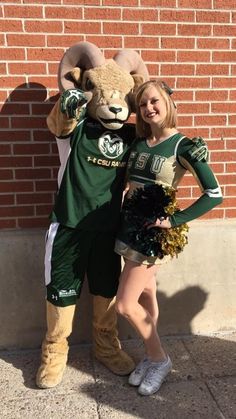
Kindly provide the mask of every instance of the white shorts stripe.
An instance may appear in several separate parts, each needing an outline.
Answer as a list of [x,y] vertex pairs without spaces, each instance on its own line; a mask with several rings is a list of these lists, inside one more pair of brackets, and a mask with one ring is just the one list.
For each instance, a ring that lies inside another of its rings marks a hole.
[[54,241],[59,225],[59,223],[51,223],[48,230],[46,245],[45,256],[44,262],[45,268],[45,285],[47,286],[51,281],[51,258],[53,245]]

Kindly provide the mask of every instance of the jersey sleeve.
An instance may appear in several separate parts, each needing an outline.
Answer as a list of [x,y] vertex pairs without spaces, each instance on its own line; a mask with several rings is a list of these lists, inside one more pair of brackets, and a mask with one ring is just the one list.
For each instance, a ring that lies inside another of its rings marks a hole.
[[207,162],[205,157],[199,159],[199,153],[196,152],[198,146],[192,140],[184,138],[180,143],[177,150],[177,159],[180,165],[190,172],[191,172],[199,186],[202,194],[194,203],[185,209],[175,212],[170,218],[170,222],[173,227],[186,223],[201,216],[216,206],[222,203],[223,199],[221,189],[215,176]]

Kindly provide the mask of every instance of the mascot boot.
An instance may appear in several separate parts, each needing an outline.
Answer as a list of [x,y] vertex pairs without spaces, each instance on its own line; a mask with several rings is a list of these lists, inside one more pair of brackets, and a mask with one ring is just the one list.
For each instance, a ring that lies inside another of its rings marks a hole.
[[64,371],[66,366],[68,354],[68,346],[67,337],[71,334],[74,314],[75,310],[75,305],[64,307],[55,306],[49,302],[47,302],[47,331],[46,336],[42,344],[42,349],[41,364],[38,370],[36,378],[36,385],[40,388],[45,389],[54,387],[61,382]]
[[115,298],[106,298],[99,296],[94,296],[93,303],[93,350],[95,358],[99,361],[115,374],[123,376],[131,373],[135,367],[134,361],[121,349],[121,345],[118,339],[117,322],[117,316],[114,305],[115,301]]

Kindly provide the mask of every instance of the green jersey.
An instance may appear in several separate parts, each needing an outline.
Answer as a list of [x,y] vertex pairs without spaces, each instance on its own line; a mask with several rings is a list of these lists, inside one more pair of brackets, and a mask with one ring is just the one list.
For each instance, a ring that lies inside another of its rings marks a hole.
[[135,127],[131,124],[125,124],[121,129],[113,131],[103,127],[100,123],[89,117],[85,117],[82,121],[79,122],[70,140],[70,150],[65,166],[53,211],[51,215],[51,221],[59,223],[70,228],[78,228],[86,230],[103,231],[116,231],[118,226],[122,196],[124,185],[124,178],[131,145],[135,137]]

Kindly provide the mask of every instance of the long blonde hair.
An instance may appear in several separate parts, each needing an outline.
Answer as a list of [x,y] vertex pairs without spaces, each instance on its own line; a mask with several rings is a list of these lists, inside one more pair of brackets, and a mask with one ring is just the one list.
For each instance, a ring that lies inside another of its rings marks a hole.
[[149,137],[151,134],[151,129],[150,125],[145,122],[142,118],[139,105],[143,92],[151,86],[155,87],[165,101],[167,112],[166,116],[162,123],[162,128],[175,128],[177,124],[177,116],[176,107],[171,97],[172,91],[165,82],[158,80],[151,80],[142,84],[137,90],[135,98],[136,114],[136,132],[139,137]]

